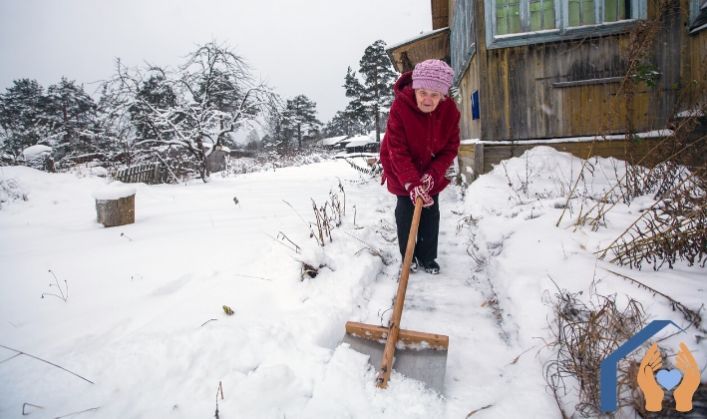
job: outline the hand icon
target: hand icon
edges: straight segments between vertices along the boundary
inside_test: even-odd
[[[692,410],[692,398],[700,383],[700,372],[695,359],[690,352],[685,344],[680,342],[680,350],[677,355],[676,366],[682,373],[683,377],[679,386],[672,392],[676,402],[676,410],[680,412],[687,412]]]
[[[655,342],[649,349],[642,360],[639,369],[637,377],[638,384],[644,394],[645,402],[645,409],[650,412],[656,412],[661,411],[664,392],[655,380],[655,373],[661,368],[662,364],[661,355]]]

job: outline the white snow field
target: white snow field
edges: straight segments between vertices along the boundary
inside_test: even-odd
[[[608,272],[607,268],[635,278],[698,311],[705,301],[704,268],[678,263],[674,269],[632,271],[597,259],[595,252],[612,242],[652,201],[647,196],[612,210],[603,229],[573,228],[576,210],[555,227],[582,160],[539,146],[519,158],[508,160],[466,188],[449,187],[441,194],[440,275],[411,274],[401,327],[450,335],[444,396],[434,393],[420,383],[394,372],[387,391],[374,387],[375,370],[365,356],[340,343],[347,319],[385,325],[395,290],[400,257],[395,237],[394,198],[374,179],[337,160],[228,177],[213,176],[210,182],[154,186],[136,183],[136,223],[107,229],[97,223],[94,194],[106,188],[109,180],[79,173],[50,174],[23,167],[0,167],[0,418],[214,418],[220,382],[224,397],[218,397],[219,418],[464,418],[474,410],[473,418],[562,418],[555,399],[544,380],[544,367],[554,356],[547,344],[552,340],[552,299],[559,287],[571,292],[616,294],[619,302],[631,297],[641,301],[649,319],[668,319],[687,327],[687,322],[664,300]],[[345,192],[345,215],[321,248],[310,234],[310,225],[315,222],[312,199],[320,207],[335,193],[344,201],[339,183]],[[595,176],[581,187],[599,197],[614,177],[615,160],[595,159]],[[704,372],[706,342],[695,340],[693,328],[660,344],[674,347],[685,340]],[[302,276],[303,263],[319,268],[317,277]],[[573,411],[571,392],[563,408]],[[224,314],[223,305],[233,308],[234,315]]]

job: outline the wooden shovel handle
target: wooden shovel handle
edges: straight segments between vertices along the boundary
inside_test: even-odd
[[[389,331],[376,382],[377,387],[382,388],[387,388],[388,381],[391,373],[396,344],[398,340],[400,329],[400,325],[408,281],[411,266],[414,252],[423,203],[422,199],[419,196],[416,201],[405,254],[399,280],[398,289],[396,295],[389,327]]]

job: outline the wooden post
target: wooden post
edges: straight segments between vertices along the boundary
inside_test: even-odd
[[[376,381],[377,387],[382,388],[387,388],[388,383],[392,370],[394,359],[395,348],[400,332],[400,326],[405,297],[414,250],[416,243],[418,230],[423,204],[422,198],[418,197],[416,201],[405,254],[392,314],[390,321],[389,331],[381,362],[381,364]]]
[[[97,221],[107,227],[116,226],[135,223],[135,192],[133,188],[120,190],[109,190],[94,194],[96,202]]]

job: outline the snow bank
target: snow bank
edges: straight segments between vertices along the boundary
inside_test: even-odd
[[[41,158],[51,153],[52,149],[51,147],[44,145],[34,145],[23,149],[22,153],[24,157],[25,161],[31,161],[36,159]]]
[[[220,416],[263,418],[464,418],[474,411],[473,418],[561,417],[544,375],[546,363],[554,357],[545,344],[552,339],[550,302],[558,287],[573,292],[612,294],[639,299],[650,317],[685,323],[666,301],[609,273],[608,269],[627,274],[697,310],[705,300],[704,269],[678,264],[674,270],[636,272],[597,260],[593,252],[608,244],[650,204],[650,197],[637,198],[631,206],[617,205],[598,231],[573,226],[581,200],[601,197],[624,165],[612,159],[592,159],[593,174],[578,185],[560,227],[556,227],[583,160],[539,146],[520,157],[507,160],[462,191],[449,187],[440,195],[441,225],[438,259],[443,271],[437,277],[421,272],[411,275],[401,327],[450,336],[444,397],[395,372],[386,391],[374,387],[375,367],[341,341],[346,320],[386,325],[397,284],[399,262],[394,215],[396,200],[379,183],[340,160],[316,163],[176,185],[133,185],[140,194],[137,223],[110,229],[96,229],[93,193],[107,187],[105,179],[64,174],[50,174],[22,167],[0,168],[1,179],[17,179],[18,189],[32,200],[8,202],[0,213],[0,344],[52,361],[91,380],[94,384],[8,349],[0,349],[0,418],[21,418],[23,402],[44,406],[40,414],[53,417],[98,407],[82,415],[106,418],[188,418],[214,416],[217,385],[222,384],[225,398],[219,401]],[[316,228],[312,200],[321,207],[342,182],[345,191],[346,215],[322,248],[309,235]],[[707,343],[684,335],[668,338],[666,346],[685,339],[703,369]],[[315,279],[301,275],[304,262],[319,268]],[[68,286],[68,300],[55,299],[56,284]],[[223,304],[235,310],[231,317],[223,313]]]

